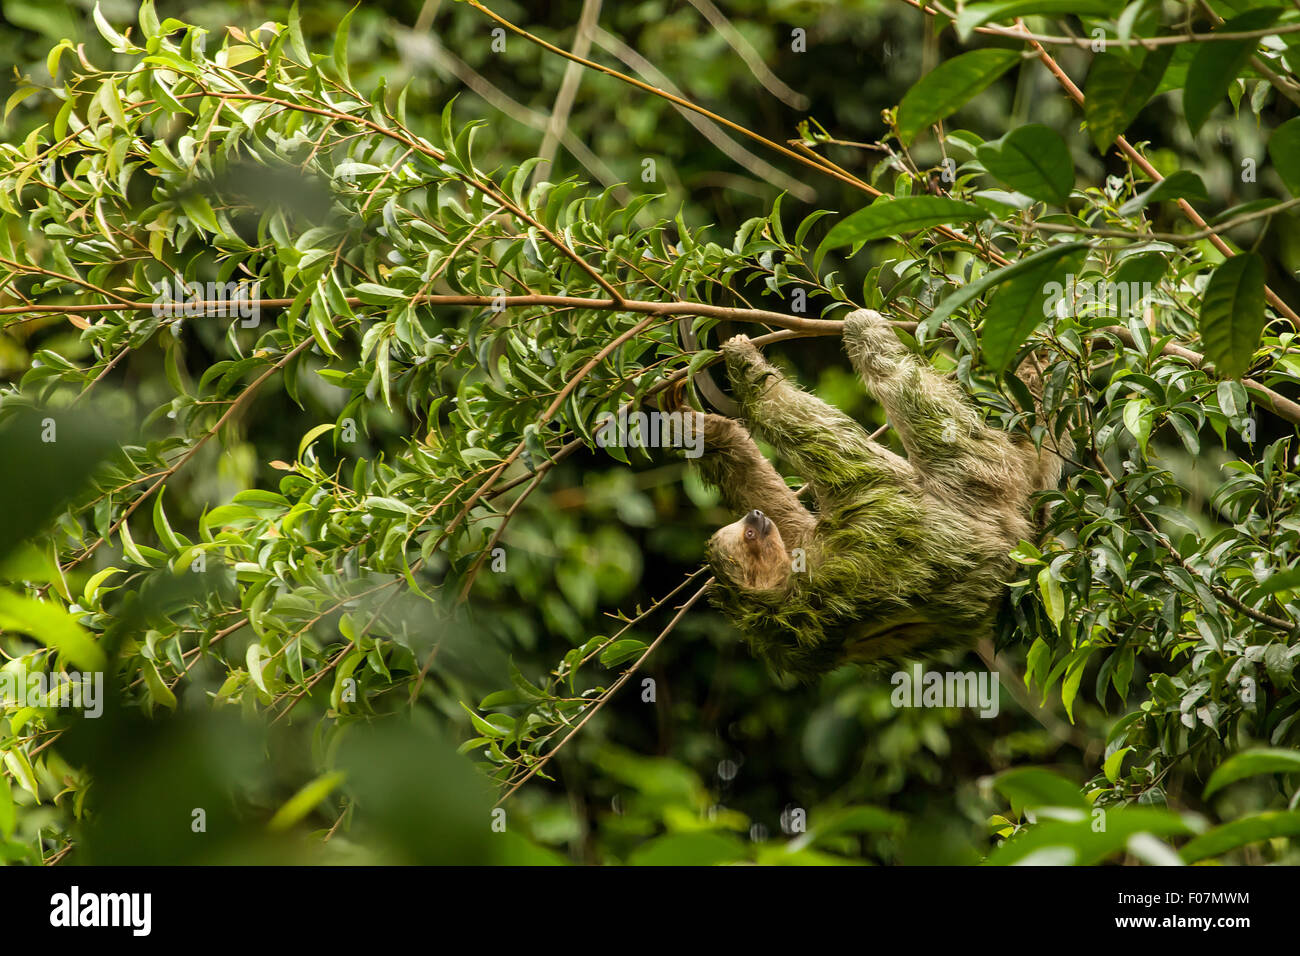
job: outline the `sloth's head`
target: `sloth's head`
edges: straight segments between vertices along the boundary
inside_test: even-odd
[[[737,521],[718,530],[708,542],[707,551],[708,560],[718,578],[723,582],[732,586],[758,590],[770,590],[784,587],[788,581],[791,565],[780,533],[774,522],[760,511],[753,510]]]

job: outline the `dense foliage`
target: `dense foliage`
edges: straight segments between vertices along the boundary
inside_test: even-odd
[[[879,120],[851,77],[855,24],[878,11],[756,4],[734,24],[706,1],[666,18],[657,3],[606,12],[635,45],[569,11],[526,28],[503,7],[425,5],[409,38],[477,95],[420,79],[396,89],[419,57],[383,48],[384,12],[236,15],[211,30],[139,7],[138,26],[94,10],[95,43],[56,31],[5,107],[10,134],[0,148],[0,444],[7,517],[0,529],[0,644],[7,674],[105,674],[103,717],[7,695],[0,710],[0,851],[9,861],[414,860],[757,862],[1295,861],[1299,811],[1300,459],[1296,317],[1300,187],[1299,12],[1272,4],[1079,3],[1057,24],[1059,4],[1032,1],[886,8],[898,35],[870,35],[904,75],[872,77]],[[975,392],[993,421],[1052,446],[1074,436],[1066,481],[1043,498],[1044,536],[1023,543],[997,640],[930,666],[998,671],[1002,712],[896,707],[889,674],[841,669],[814,687],[783,686],[747,657],[704,601],[703,537],[726,517],[676,454],[599,443],[596,423],[682,388],[695,405],[719,335],[743,329],[842,408],[879,422],[836,348],[840,317],[863,305],[888,313],[903,338]],[[703,110],[741,82],[766,84],[781,115]],[[1049,357],[1042,415],[1009,369],[1032,347]],[[665,96],[607,74],[636,72],[651,86],[712,58],[697,90]],[[527,137],[485,119],[493,106],[533,113],[501,89],[541,100]],[[514,72],[519,66],[594,93],[563,106]],[[767,75],[755,46],[808,80],[806,95]],[[712,171],[718,136],[748,176]],[[597,45],[606,73],[563,56]]]

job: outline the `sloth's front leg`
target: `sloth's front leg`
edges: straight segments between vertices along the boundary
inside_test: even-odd
[[[703,455],[696,463],[702,478],[709,484],[719,489],[724,503],[734,516],[757,509],[774,521],[787,548],[801,547],[811,535],[816,520],[760,450],[741,423],[715,414],[699,415],[703,433]]]
[[[837,409],[791,383],[765,359],[748,337],[738,334],[722,345],[733,390],[749,429],[768,442],[797,469],[802,477],[824,490],[857,482],[890,478],[897,479],[911,474],[906,462],[872,440],[858,424]]]

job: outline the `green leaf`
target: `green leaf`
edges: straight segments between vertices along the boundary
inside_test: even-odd
[[[1220,381],[1216,388],[1216,396],[1220,409],[1231,419],[1235,419],[1244,413],[1249,407],[1249,400],[1244,388],[1240,383],[1229,381]]]
[[[57,80],[58,67],[63,50],[68,49],[75,49],[75,46],[70,39],[63,39],[51,49],[47,55],[46,61],[47,69],[52,79]],[[38,87],[32,87],[34,91]]]
[[[1300,198],[1300,116],[1286,121],[1274,131],[1269,141],[1268,150],[1272,165],[1283,182],[1294,197]]]
[[[143,0],[138,11],[138,20],[143,34],[146,39],[152,38],[161,32],[161,26],[156,13],[153,0]]]
[[[1242,40],[1225,40],[1198,44],[1186,78],[1183,101],[1185,115],[1193,135],[1198,132],[1212,111],[1224,98],[1259,44],[1259,37]],[[1274,7],[1263,7],[1248,11],[1225,22],[1217,28],[1216,33],[1248,32],[1268,28],[1281,15],[1281,9]]]
[[[1160,252],[1146,252],[1124,258],[1114,275],[1113,280],[1117,285],[1126,285],[1138,288],[1142,292],[1135,298],[1139,298],[1149,289],[1153,291],[1168,269],[1168,260]]]
[[[1248,844],[1276,837],[1289,837],[1300,836],[1300,811],[1268,811],[1241,818],[1215,828],[1191,840],[1178,851],[1184,861],[1189,863],[1215,856]]]
[[[182,541],[171,527],[164,510],[163,504],[166,488],[164,484],[155,495],[153,514],[153,519],[155,530],[159,537],[160,541],[174,551],[179,551],[187,547],[186,542]]]
[[[1265,322],[1265,264],[1255,253],[1243,253],[1227,259],[1214,270],[1204,294],[1200,316],[1200,330],[1207,358],[1214,363],[1220,375],[1230,378],[1240,378],[1247,371],[1260,340]]]
[[[162,679],[154,662],[148,659],[142,659],[141,670],[151,697],[154,701],[170,709],[175,710],[177,706],[177,700],[174,694]]]
[[[341,771],[334,771],[323,775],[308,783],[283,804],[268,823],[268,830],[281,831],[288,829],[305,817],[343,781],[345,774]]]
[[[1136,439],[1143,453],[1145,454],[1153,422],[1153,414],[1150,400],[1145,397],[1137,397],[1127,402],[1124,407],[1123,414],[1123,420],[1126,428]]]
[[[10,114],[14,108],[27,98],[41,91],[41,87],[35,86],[22,86],[17,89],[8,99],[5,103],[3,117],[6,122]]]
[[[131,533],[129,521],[123,521],[120,527],[120,533],[123,553],[131,562],[144,567],[152,567],[152,564],[135,542]]]
[[[298,449],[297,457],[300,461],[304,453],[309,446],[321,435],[335,428],[336,423],[325,423],[314,427],[305,434],[301,440]]]
[[[36,798],[36,802],[40,804],[39,791],[39,785],[27,756],[16,750],[10,750],[3,753],[4,764],[21,787],[29,792]]]
[[[856,211],[835,225],[828,233],[817,252],[818,260],[827,249],[901,235],[942,224],[977,221],[987,218],[989,213],[973,204],[943,197],[925,195],[895,199],[881,197],[870,205]]]
[[[1134,66],[1122,53],[1110,52],[1096,55],[1085,84],[1085,120],[1091,137],[1098,150],[1104,153],[1133,120],[1156,91],[1173,52],[1173,45],[1165,45],[1147,52],[1140,66]]]
[[[131,46],[123,35],[117,32],[108,22],[102,13],[98,1],[93,8],[92,17],[98,31],[109,43],[114,49],[127,48]]]
[[[1272,575],[1255,589],[1254,593],[1263,596],[1286,590],[1300,590],[1300,566],[1280,573]]]
[[[117,126],[123,129],[127,129],[127,122],[115,84],[111,82],[106,82],[100,87],[98,98],[105,114],[109,116]]]
[[[737,838],[729,834],[706,831],[671,833],[657,838],[638,848],[629,858],[629,864],[639,866],[709,866],[736,862],[745,858],[745,845]]]
[[[170,113],[179,114],[193,115],[192,111],[176,98],[166,84],[160,80],[155,79],[151,89],[161,105]]]
[[[16,817],[12,798],[11,785],[8,777],[0,775],[0,837],[8,838],[12,836],[16,825]]]
[[[409,298],[408,294],[400,290],[386,286],[368,282],[357,283],[354,289],[356,295],[364,302],[375,304],[390,304],[394,302],[405,301]]]
[[[1163,809],[1137,807],[1107,809],[1105,828],[1093,830],[1094,820],[1086,818],[1077,821],[1049,820],[1035,824],[992,851],[984,862],[989,865],[1005,865],[1036,862],[1070,863],[1076,865],[1093,865],[1127,849],[1130,838],[1139,832],[1162,836],[1187,834],[1191,827],[1179,815]]]
[[[496,834],[492,842],[495,850],[494,857],[494,865],[511,867],[558,866],[569,865],[570,861],[560,854],[549,848],[533,843],[518,833],[507,831],[506,833]]]
[[[476,731],[481,735],[493,738],[500,738],[509,733],[511,728],[502,727],[489,723],[461,701],[462,707],[468,715]]]
[[[1014,50],[990,48],[966,52],[943,62],[914,85],[903,97],[897,115],[899,136],[904,145],[909,145],[919,132],[950,115],[1021,60],[1021,54]]]
[[[246,662],[250,676],[257,687],[264,693],[270,693],[264,681],[263,668],[264,664],[263,649],[260,643],[255,642],[249,646],[246,652]]]
[[[350,22],[358,6],[353,6],[343,17],[339,23],[336,33],[332,61],[345,87],[351,87],[351,82],[348,70],[348,43]]]
[[[1130,216],[1153,202],[1183,199],[1203,202],[1208,199],[1207,190],[1200,176],[1188,170],[1179,170],[1154,185],[1120,207],[1119,212],[1121,216]]]
[[[1086,809],[1088,805],[1078,786],[1069,780],[1052,772],[1037,767],[1026,767],[1005,771],[993,778],[993,787],[1011,802],[1018,810],[1039,808],[1047,806]]]
[[[1118,749],[1105,760],[1103,767],[1103,772],[1109,782],[1114,783],[1117,779],[1125,756],[1134,749],[1130,746],[1126,746]]]
[[[209,232],[216,233],[221,230],[212,207],[204,196],[192,191],[188,191],[181,196],[179,200],[181,206],[185,213],[192,222]]]
[[[984,356],[993,370],[1001,371],[1007,368],[1018,349],[1051,313],[1049,302],[1053,296],[1052,287],[1062,288],[1069,273],[1077,271],[1077,263],[1084,257],[1081,249],[1059,256],[1042,258],[999,289],[985,310],[981,338]]]
[[[646,646],[643,641],[632,639],[625,639],[614,642],[600,654],[600,663],[606,667],[613,667],[637,656],[644,651]]]
[[[1044,262],[1055,262],[1087,248],[1087,243],[1079,241],[1059,244],[1031,254],[998,269],[987,273],[973,283],[968,283],[942,301],[920,325],[932,335],[952,314],[988,291],[1028,271],[1040,268]]]
[[[1037,576],[1038,584],[1045,608],[1054,627],[1059,631],[1064,615],[1064,596],[1060,583],[1052,576],[1050,567],[1042,567]]]
[[[1275,773],[1300,773],[1300,751],[1271,748],[1263,748],[1238,753],[1229,758],[1212,773],[1203,793],[1203,800],[1229,784],[1250,776]]]
[[[85,671],[101,671],[106,663],[105,655],[92,636],[68,611],[52,603],[0,590],[0,628],[21,631],[57,651],[78,668]]]
[[[1068,146],[1058,133],[1043,125],[1032,124],[1014,129],[1000,139],[983,144],[977,150],[977,158],[994,177],[1004,184],[1036,199],[1065,206],[1074,182],[1074,169]]]
[[[369,496],[362,502],[362,507],[366,512],[379,514],[388,517],[403,517],[414,516],[418,513],[409,505],[397,499],[381,496]]]
[[[991,20],[1008,21],[1020,16],[1037,15],[1055,16],[1072,15],[1085,16],[1089,15],[1102,16],[1112,15],[1123,5],[1112,0],[994,0],[994,2],[970,3],[963,7],[955,22],[959,37],[965,42],[976,28]]]
[[[310,65],[312,60],[304,39],[301,27],[301,20],[297,0],[293,0],[288,19],[290,47],[297,62],[303,65]]]
[[[1081,652],[1075,652],[1062,682],[1061,699],[1070,722],[1074,723],[1073,712],[1073,705],[1090,655],[1086,649]]]
[[[861,805],[818,814],[814,824],[807,833],[791,841],[790,848],[796,850],[806,846],[824,844],[830,839],[846,833],[885,833],[898,830],[904,823],[905,817],[871,805]]]

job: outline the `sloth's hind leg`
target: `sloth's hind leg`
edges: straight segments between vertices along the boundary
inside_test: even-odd
[[[985,425],[981,416],[959,387],[902,345],[890,324],[880,313],[866,309],[854,312],[845,318],[843,341],[848,355],[867,388],[880,402],[892,427],[896,430],[912,464],[929,477],[956,486],[972,478],[979,480],[996,477],[987,473],[990,463],[996,472],[1011,466],[1012,450],[1006,435]]]

